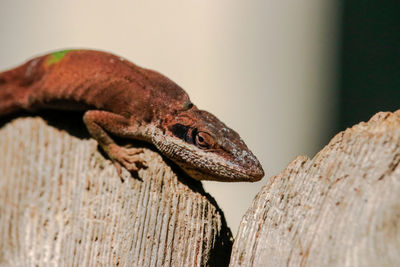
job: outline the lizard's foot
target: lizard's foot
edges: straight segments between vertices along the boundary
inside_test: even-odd
[[[142,168],[147,168],[146,161],[140,158],[140,154],[144,152],[142,148],[126,147],[122,147],[115,144],[112,144],[107,147],[106,152],[113,162],[118,172],[119,176],[121,176],[122,172],[121,166],[125,168],[130,172],[138,172]]]

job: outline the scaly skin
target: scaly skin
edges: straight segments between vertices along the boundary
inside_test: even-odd
[[[239,135],[207,111],[200,110],[190,102],[188,95],[176,84],[164,76],[154,71],[142,68],[124,59],[108,53],[88,50],[65,50],[35,58],[16,68],[0,74],[0,116],[22,110],[34,111],[43,108],[72,109],[86,111],[83,118],[89,132],[116,165],[119,174],[122,166],[131,171],[135,171],[147,165],[138,155],[143,151],[138,148],[118,146],[109,135],[142,140],[153,143],[160,152],[177,164],[192,177],[199,180],[236,181],[259,181],[265,174],[259,162],[241,139]]]

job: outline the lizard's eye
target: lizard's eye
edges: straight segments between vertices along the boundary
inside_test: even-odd
[[[193,144],[202,149],[206,149],[213,148],[214,146],[214,140],[212,136],[206,132],[200,131],[197,128],[183,125],[181,124],[173,124],[169,129],[172,133],[174,135],[190,144]]]
[[[203,149],[205,149],[212,148],[214,145],[214,141],[213,139],[208,133],[204,132],[198,132],[196,136],[195,137],[195,144],[199,147]]]

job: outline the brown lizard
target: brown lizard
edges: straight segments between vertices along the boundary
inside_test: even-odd
[[[139,156],[143,149],[116,145],[110,135],[141,140],[152,143],[161,153],[174,162],[193,178],[201,180],[232,181],[259,181],[265,174],[259,162],[235,131],[229,128],[209,112],[198,109],[190,100],[185,91],[172,81],[157,72],[140,67],[120,57],[104,52],[88,50],[64,50],[35,58],[16,68],[0,73],[0,117],[21,110],[33,111],[43,108],[72,109],[85,111],[83,119],[91,136],[95,139],[117,168],[120,175],[122,165],[129,171],[136,171],[147,164]]]

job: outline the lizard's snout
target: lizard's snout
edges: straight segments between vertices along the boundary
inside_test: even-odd
[[[251,181],[258,181],[262,179],[264,177],[265,173],[260,163],[257,164],[259,165],[255,167],[250,170],[249,174]]]
[[[253,182],[261,180],[264,177],[265,173],[260,163],[257,158],[252,155],[248,157],[246,157],[245,162],[246,173],[248,177],[247,181],[248,180]]]

